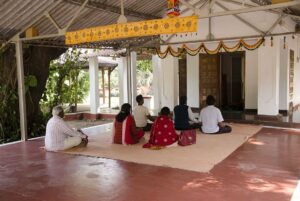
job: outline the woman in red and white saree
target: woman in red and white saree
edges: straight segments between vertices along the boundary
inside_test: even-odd
[[[113,123],[112,134],[112,140],[114,144],[120,144],[127,145],[134,144],[138,143],[140,139],[144,136],[144,132],[143,130],[137,131],[136,129],[136,125],[133,117],[131,114],[131,108],[130,104],[126,103],[122,105],[121,110],[117,116],[116,117]]]
[[[170,113],[170,109],[167,107],[165,107],[161,109],[160,115],[155,121],[152,126],[149,141],[142,147],[147,148],[152,148],[157,149],[165,147],[171,145],[175,143],[177,144],[178,138],[178,136],[175,131],[173,122],[169,117]]]

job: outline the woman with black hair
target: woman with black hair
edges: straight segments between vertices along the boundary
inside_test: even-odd
[[[127,103],[126,103],[122,105],[121,110],[117,115],[113,123],[112,135],[113,139],[112,139],[114,144],[121,144],[125,145],[134,144],[138,143],[140,139],[144,136],[144,131],[142,130],[137,131],[136,129],[136,125],[133,117],[131,114],[131,105]]]

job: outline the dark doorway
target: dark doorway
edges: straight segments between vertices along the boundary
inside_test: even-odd
[[[243,82],[244,66],[244,52],[239,52],[235,53],[226,53],[220,54],[220,58],[221,62],[220,66],[221,70],[221,106],[222,110],[243,110],[244,108]]]
[[[179,59],[179,67],[178,71],[179,75],[179,97],[183,96],[187,96],[187,70],[186,57],[185,55],[183,56]]]

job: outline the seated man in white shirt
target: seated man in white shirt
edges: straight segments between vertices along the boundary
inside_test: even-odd
[[[221,112],[218,108],[214,106],[215,102],[215,98],[211,95],[208,95],[206,101],[207,106],[201,110],[199,120],[202,124],[201,130],[203,133],[212,134],[230,133],[232,129],[231,128],[230,126],[224,124],[223,122],[224,120],[222,116]]]
[[[145,131],[150,131],[151,129],[152,124],[147,122],[149,121],[147,120],[154,121],[155,119],[155,118],[151,116],[147,107],[143,106],[144,102],[144,99],[142,95],[138,95],[136,98],[136,100],[138,104],[135,108],[134,106],[133,113],[134,119],[136,123],[136,127],[144,130]]]
[[[45,144],[45,149],[48,151],[53,151],[64,150],[77,146],[82,142],[86,144],[87,144],[88,140],[88,138],[86,134],[85,134],[80,130],[78,131],[74,130],[67,125],[63,120],[64,114],[63,108],[61,106],[57,106],[53,108],[52,113],[53,117],[48,121],[46,129]]]

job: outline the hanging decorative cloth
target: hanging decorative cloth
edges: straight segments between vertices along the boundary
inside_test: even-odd
[[[168,9],[167,10],[167,15],[168,17],[172,17],[179,16],[180,14],[179,4],[179,0],[167,0]]]
[[[195,16],[190,16],[186,17],[168,18],[160,19],[134,22],[117,24],[110,25],[90,28],[85,29],[66,33],[66,39],[65,43],[68,45],[72,45],[93,42],[106,40],[110,40],[123,38],[138,37],[155,35],[181,33],[196,32],[198,24],[198,18]]]
[[[170,53],[172,56],[177,57],[181,56],[184,52],[192,56],[194,56],[198,54],[202,51],[206,52],[208,54],[215,54],[219,53],[222,49],[226,51],[227,52],[232,52],[239,51],[242,47],[248,50],[255,50],[263,44],[265,39],[263,38],[257,40],[258,41],[253,44],[248,44],[242,39],[239,40],[234,46],[230,47],[225,44],[224,41],[220,41],[215,49],[210,49],[206,47],[204,43],[201,43],[198,48],[194,49],[189,48],[186,44],[184,44],[180,47],[179,47],[177,51],[175,50],[170,46],[167,47],[165,51],[161,51],[157,47],[156,51],[157,55],[162,59],[163,59]]]

